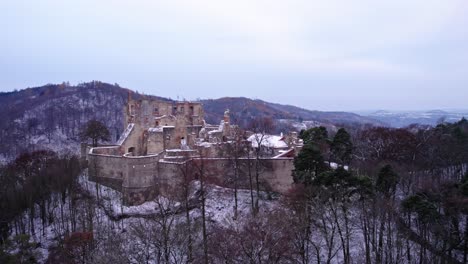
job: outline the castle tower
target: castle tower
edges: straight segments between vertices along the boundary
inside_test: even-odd
[[[231,132],[230,131],[230,112],[228,108],[224,113],[223,126],[224,126],[222,130],[223,141],[225,141],[227,137],[229,137]]]
[[[230,112],[228,108],[224,113],[224,122],[226,123],[230,123]]]

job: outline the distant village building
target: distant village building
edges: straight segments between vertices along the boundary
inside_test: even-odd
[[[183,177],[181,168],[188,162],[205,162],[207,170],[219,185],[229,185],[227,179],[232,172],[231,159],[224,151],[227,144],[233,144],[237,127],[230,124],[229,110],[226,111],[219,125],[213,125],[205,124],[203,106],[197,102],[174,102],[155,100],[134,100],[129,97],[128,103],[123,109],[125,120],[125,130],[115,146],[93,147],[83,147],[83,155],[88,161],[90,179],[123,192],[125,204],[139,204],[155,198],[159,194],[166,194],[179,185]],[[254,148],[262,147],[262,162],[265,166],[262,172],[262,180],[265,186],[271,191],[284,192],[290,188],[292,181],[293,158],[302,145],[302,141],[298,139],[296,132],[285,136],[266,135],[254,134],[242,140],[246,147],[246,151],[250,151]],[[243,164],[252,165],[251,155],[245,155],[242,159]],[[241,178],[246,176],[248,170],[244,169]],[[204,149],[202,158],[200,149]],[[257,139],[262,136],[261,142]]]

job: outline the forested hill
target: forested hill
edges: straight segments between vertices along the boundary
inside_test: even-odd
[[[103,121],[110,130],[112,141],[116,140],[123,131],[123,120],[122,111],[130,90],[114,85],[95,81],[72,86],[66,83],[58,84],[53,84],[6,93],[0,93],[0,110],[2,114],[0,118],[0,158],[12,158],[25,151],[44,148],[61,151],[77,151],[79,139],[78,135],[81,128],[89,119],[95,119]],[[132,91],[132,98],[139,98],[143,96]],[[169,99],[158,97],[150,96],[164,100]]]
[[[0,93],[0,143],[2,147],[0,151],[0,158],[12,158],[25,151],[43,148],[64,151],[70,150],[74,152],[78,150],[78,134],[81,127],[90,119],[96,119],[104,122],[110,130],[112,140],[115,141],[123,130],[123,118],[122,111],[130,90],[120,86],[94,81],[73,86],[67,83],[53,84],[6,93]],[[259,116],[265,116],[276,120],[280,119],[295,122],[296,126],[303,121],[316,121],[327,124],[346,123],[378,123],[372,119],[363,117],[355,114],[340,112],[327,112],[311,111],[292,106],[276,104],[245,98],[221,98],[219,99],[201,101],[204,105],[207,122],[216,124],[221,120],[224,112],[228,107],[231,111],[232,120],[237,124],[246,125],[248,121]],[[140,98],[144,96],[166,100],[170,99],[154,96],[142,95],[132,91],[132,98]]]
[[[210,123],[218,122],[226,109],[230,109],[231,119],[237,124],[246,125],[249,120],[261,115],[270,117],[273,119],[287,119],[293,121],[315,121],[328,124],[366,124],[383,125],[384,123],[368,117],[364,117],[357,114],[345,112],[335,112],[313,111],[289,105],[285,105],[267,102],[260,100],[255,100],[243,97],[226,97],[217,99],[202,100],[205,111],[205,119]]]

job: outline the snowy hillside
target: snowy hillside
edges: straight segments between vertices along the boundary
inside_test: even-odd
[[[47,85],[42,87],[30,88],[18,92],[0,93],[0,110],[3,114],[0,120],[0,142],[3,147],[0,151],[0,157],[12,159],[26,150],[49,149],[60,152],[71,152],[76,153],[79,149],[79,131],[88,120],[95,119],[101,121],[109,128],[112,143],[117,140],[124,129],[123,118],[123,108],[127,99],[129,90],[114,85],[98,82],[93,82],[71,86],[65,83],[58,85]],[[141,95],[132,92],[133,98],[141,98]],[[164,97],[159,99],[166,100]]]
[[[249,121],[258,117],[268,117],[274,120],[290,120],[300,122],[304,120],[314,122],[319,122],[325,124],[363,124],[384,125],[377,120],[368,117],[364,117],[357,114],[345,112],[314,111],[290,105],[284,105],[241,97],[225,97],[217,99],[201,100],[205,108],[205,115],[208,123],[217,123],[223,116],[225,110],[230,108],[231,116],[231,120],[237,124],[243,126],[247,125]],[[280,128],[277,132],[281,132]]]

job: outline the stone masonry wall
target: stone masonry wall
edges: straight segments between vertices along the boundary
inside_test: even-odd
[[[259,163],[260,173],[259,177],[262,189],[263,190],[285,193],[291,188],[293,183],[292,172],[294,167],[292,158],[281,158],[279,159],[261,159]],[[203,159],[206,180],[221,186],[229,187],[233,187],[234,177],[234,161],[232,160],[220,158],[214,159]],[[239,159],[237,166],[238,166],[238,184],[239,188],[249,188],[249,163],[250,165],[250,172],[255,183],[255,159]],[[195,166],[199,167],[200,160],[197,160]]]
[[[161,194],[165,196],[172,196],[170,197],[178,196],[173,192],[177,192],[183,182],[184,176],[184,169],[185,163],[172,162],[160,161],[158,164],[159,168],[157,182]]]
[[[121,156],[110,156],[106,155],[88,154],[88,163],[89,179],[98,182],[106,186],[108,186],[117,190],[121,190],[123,180],[127,171],[126,164]]]
[[[218,185],[233,188],[234,164],[232,160],[220,158],[208,159],[197,159],[186,162],[168,162],[161,159],[164,153],[141,157],[123,156],[112,156],[88,154],[90,179],[123,192],[124,204],[136,205],[155,198],[159,194],[174,196],[175,190],[181,187],[184,177],[184,171],[188,174],[188,178],[200,178],[200,167],[202,163],[204,176],[206,181]],[[292,158],[282,158],[278,159],[263,159],[259,162],[261,190],[286,193],[293,184],[292,171],[294,167]],[[238,188],[249,189],[249,164],[252,177],[255,181],[255,159],[239,159],[238,164],[239,171],[238,180]]]
[[[92,154],[88,154],[88,164],[90,180],[98,182],[106,186],[113,188],[122,192],[124,196],[124,204],[140,204],[145,201],[153,199],[158,193],[157,185],[155,180],[158,174],[158,161],[161,154],[141,157],[115,156]]]
[[[158,163],[161,154],[155,154],[155,155],[140,157],[134,157],[128,156],[124,158],[127,164],[127,170],[126,177],[124,177],[122,185],[122,190],[124,197],[124,201],[130,204],[140,204],[146,201],[154,199],[159,194],[156,180],[158,177]]]

